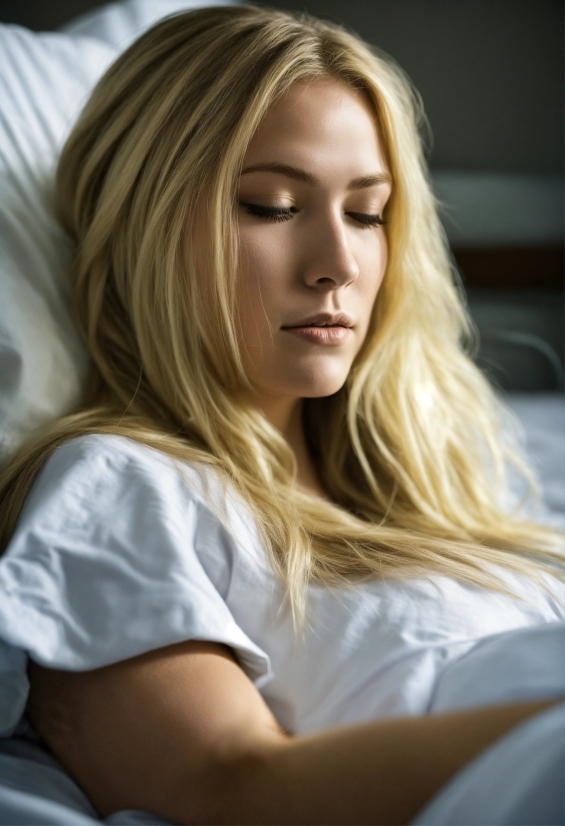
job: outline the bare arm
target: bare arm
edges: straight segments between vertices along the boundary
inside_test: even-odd
[[[224,646],[190,641],[92,672],[74,673],[47,670],[33,664],[30,669],[31,689],[29,710],[37,729],[104,816],[123,808],[145,809],[179,823],[293,824],[340,823],[407,823],[454,772],[519,722],[555,701],[544,701],[514,704],[426,717],[399,718],[332,730],[311,737],[290,737],[282,731],[263,700]]]

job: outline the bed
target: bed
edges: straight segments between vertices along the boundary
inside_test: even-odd
[[[100,74],[133,39],[164,14],[213,3],[194,0],[127,0],[94,10],[56,32],[38,34],[16,26],[0,26],[0,461],[4,460],[32,428],[71,409],[78,399],[86,368],[86,353],[70,318],[65,277],[73,251],[55,219],[52,207],[53,174],[58,153],[76,116]],[[543,796],[552,783],[553,795],[563,779],[554,776],[565,763],[565,710],[558,706],[513,731],[452,779],[413,823],[483,823],[497,800],[499,823],[532,823],[518,784],[500,796],[500,765],[508,775],[525,779]],[[1,729],[1,723],[25,703],[27,687],[16,679],[24,654],[0,642],[0,823],[91,824],[100,821],[90,802],[24,722],[15,730]],[[512,426],[521,428],[524,448],[538,474],[543,497],[534,517],[549,524],[565,528],[565,401],[559,392],[509,394],[504,399],[515,416]],[[513,689],[513,678],[534,646],[538,657],[530,673],[562,693],[565,686],[565,632],[559,623],[538,641],[518,635],[502,676],[496,638],[476,652],[503,698]],[[466,662],[439,686],[431,712],[456,708],[461,696],[460,686],[472,684],[473,661]],[[145,812],[119,812],[104,820],[110,824],[165,823],[162,819]],[[540,759],[521,764],[515,744],[519,738]],[[472,774],[485,791],[483,801],[469,796]],[[546,823],[562,822],[562,809],[551,806]],[[517,480],[513,490],[517,501],[524,492]],[[492,693],[483,700],[493,701]]]

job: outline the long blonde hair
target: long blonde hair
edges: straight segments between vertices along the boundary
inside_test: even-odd
[[[57,211],[77,250],[73,276],[73,310],[92,357],[91,377],[80,409],[39,432],[8,465],[0,483],[0,547],[6,546],[31,483],[48,456],[64,441],[88,433],[120,433],[182,460],[210,464],[233,483],[252,509],[277,572],[285,580],[295,616],[303,616],[307,582],[335,584],[377,577],[448,575],[483,587],[506,588],[495,574],[496,565],[542,579],[543,569],[559,567],[558,536],[550,530],[505,514],[502,504],[508,462],[520,462],[499,434],[500,412],[493,392],[464,349],[473,336],[452,271],[424,162],[418,132],[420,105],[406,78],[394,64],[339,27],[309,17],[242,6],[198,10],[164,20],[145,34],[118,59],[98,84],[63,150],[57,174]],[[239,399],[247,381],[241,362],[235,312],[237,241],[234,206],[237,181],[246,149],[267,108],[295,81],[329,75],[364,92],[373,104],[381,128],[394,186],[388,210],[389,263],[366,339],[343,388],[331,397],[304,401],[304,420],[309,445],[332,503],[313,498],[297,490],[295,457],[283,437],[256,411]]]

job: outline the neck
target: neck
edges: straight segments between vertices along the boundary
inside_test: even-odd
[[[309,452],[302,419],[303,407],[303,399],[267,399],[262,397],[258,406],[265,417],[285,438],[293,451],[297,462],[297,487],[309,493],[327,499],[327,495],[319,481],[315,466]]]

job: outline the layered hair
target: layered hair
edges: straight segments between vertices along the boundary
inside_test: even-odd
[[[32,481],[51,452],[64,441],[89,433],[121,434],[183,461],[208,465],[234,486],[253,512],[276,571],[286,583],[295,616],[303,616],[307,583],[341,584],[379,577],[447,575],[483,587],[508,589],[496,571],[507,569],[545,581],[544,569],[560,570],[560,538],[552,531],[509,513],[505,503],[508,463],[525,468],[500,431],[500,410],[495,394],[466,351],[473,335],[452,268],[424,161],[418,129],[422,114],[418,98],[398,66],[343,29],[310,17],[243,5],[199,10],[163,20],[131,46],[100,80],[63,150],[57,173],[57,207],[61,222],[77,246],[72,282],[74,316],[91,354],[91,374],[81,408],[36,433],[5,469],[0,486],[0,541],[6,546]],[[389,261],[365,341],[341,390],[329,397],[304,400],[304,423],[310,451],[331,501],[318,500],[296,488],[296,460],[286,440],[244,398],[249,383],[242,365],[237,319],[237,184],[247,146],[267,110],[294,82],[331,77],[363,93],[375,110],[394,187],[387,209]]]

